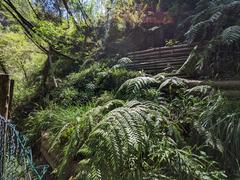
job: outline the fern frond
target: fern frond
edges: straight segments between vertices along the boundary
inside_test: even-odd
[[[200,86],[196,86],[192,88],[187,90],[187,93],[195,95],[205,96],[209,94],[213,89],[211,86],[206,85],[202,85]]]
[[[212,15],[209,19],[210,22],[213,23],[220,19],[220,18],[223,14],[224,13],[218,11]]]
[[[94,91],[96,89],[96,85],[92,83],[88,83],[87,85],[86,83],[86,89],[90,91]]]
[[[102,178],[102,177],[101,173],[99,169],[95,169],[97,168],[93,166],[90,171],[88,175],[87,174],[87,179],[92,180],[101,180]]]
[[[240,41],[240,26],[232,26],[230,27],[229,27],[222,32],[221,37],[223,43],[229,45],[233,44],[234,43],[239,43]]]
[[[133,108],[138,106],[142,104],[141,102],[136,100],[132,100],[132,101],[127,102],[125,106],[129,108]]]
[[[165,75],[169,75],[166,73],[160,73],[154,76],[154,78],[158,81],[164,80],[163,79],[167,76]]]
[[[197,37],[197,36],[201,34],[202,35],[201,31],[202,32],[203,32],[205,28],[209,27],[210,26],[210,22],[206,20],[207,21],[204,21],[200,22],[195,25],[191,27],[190,28],[188,32],[186,33],[185,34],[187,42],[190,43],[194,42],[194,41]]]
[[[72,123],[68,123],[63,126],[63,127],[58,133],[54,139],[51,143],[51,145],[48,151],[50,152],[53,151],[54,147],[61,142],[60,141],[60,140],[66,130],[68,130],[68,129],[71,124]]]
[[[96,165],[100,169],[104,166],[108,167],[113,171],[111,175],[113,176],[122,172],[122,168],[126,166],[124,163],[128,162],[131,156],[144,152],[146,147],[148,143],[148,138],[147,137],[149,133],[153,133],[153,129],[156,123],[153,116],[158,116],[163,113],[160,112],[167,109],[162,110],[161,107],[151,102],[129,101],[125,106],[115,109],[107,114],[94,129],[89,136],[86,144],[93,153],[94,151],[94,156],[91,162]],[[99,165],[100,162],[105,164]]]
[[[183,87],[185,84],[184,80],[180,78],[176,77],[172,77],[170,78],[166,78],[161,84],[159,88],[160,90],[164,88],[165,87],[171,87],[169,86],[173,87],[171,86],[178,87]]]
[[[213,24],[219,20],[223,13],[218,11],[216,12],[211,16],[210,17],[209,19],[202,21],[201,21],[198,23],[192,26],[191,27],[187,33],[185,35],[188,42],[191,43],[197,38],[199,37],[197,36],[201,36],[202,39],[206,38],[204,37],[205,35],[204,31],[206,31],[206,29],[213,25]]]
[[[236,1],[238,0],[232,2],[228,4],[227,3],[224,9],[225,12],[227,12],[231,13],[235,15],[239,15],[240,9],[240,1]]]
[[[221,29],[225,28],[225,25],[229,22],[225,22],[230,18],[228,17],[235,17],[236,19],[239,17],[240,9],[240,2],[238,1],[234,1],[229,3],[219,2],[209,1],[211,2],[205,1],[203,1],[199,3],[197,7],[204,7],[200,11],[199,13],[195,14],[193,18],[192,19],[192,24],[195,24],[190,27],[190,28],[186,34],[185,32],[186,40],[190,43],[191,43],[197,39],[204,39],[209,35],[205,32],[207,32],[209,28],[213,28],[210,30],[215,33],[211,35],[214,36],[218,35],[221,30]]]
[[[130,58],[126,57],[119,59],[116,65],[113,66],[113,68],[120,68],[125,67],[129,64],[133,62],[132,61]]]
[[[132,63],[132,60],[130,58],[126,57],[122,58],[118,60],[118,64],[126,65],[127,64]]]
[[[128,96],[138,94],[141,90],[145,88],[159,83],[153,78],[149,77],[139,77],[132,79],[128,80],[124,83],[122,84],[117,93],[117,96],[120,95],[124,94]]]
[[[96,125],[104,116],[106,114],[111,111],[115,109],[123,106],[124,105],[124,101],[116,99],[109,101],[103,105],[102,106],[98,106],[92,109],[86,113],[84,117],[85,123],[88,122],[89,132],[93,129]]]

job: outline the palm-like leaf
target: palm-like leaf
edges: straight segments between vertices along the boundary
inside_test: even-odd
[[[238,163],[240,159],[239,157],[240,139],[239,140],[240,132],[240,122],[239,103],[235,105],[236,107],[234,108],[234,103],[229,104],[225,103],[224,99],[222,98],[218,98],[218,100],[213,102],[209,102],[209,105],[205,111],[201,114],[200,118],[202,126],[206,131],[211,133],[211,139],[220,140],[221,144],[223,147],[223,157],[225,162],[229,162],[225,164],[225,165],[233,167],[237,165],[238,167]],[[229,111],[233,111],[232,113]]]
[[[228,28],[223,31],[221,35],[222,41],[224,43],[230,45],[234,43],[239,43],[240,41],[240,26],[232,26]]]
[[[193,24],[185,35],[188,42],[191,43],[195,40],[198,39],[204,39],[208,36],[210,36],[206,33],[210,27],[211,29],[212,37],[210,38],[215,38],[222,30],[222,29],[226,28],[226,24],[228,24],[228,21],[229,17],[237,19],[238,17],[239,19],[240,6],[240,2],[238,1],[233,1],[229,3],[208,1],[210,2],[205,3],[207,2],[202,3],[205,8],[205,9],[201,8],[199,8],[204,10],[202,10],[191,18]],[[228,36],[229,36],[232,32],[234,37],[236,32],[236,29],[232,30],[231,29],[231,28],[227,30]],[[199,3],[199,6],[201,6],[201,3]]]
[[[154,127],[158,124],[160,125],[161,114],[162,115],[165,113],[166,109],[163,109],[159,106],[151,102],[143,102],[133,101],[128,103],[123,107],[118,108],[112,111],[106,115],[103,119],[94,129],[87,140],[86,144],[91,151],[94,152],[94,157],[92,157],[92,163],[96,165],[100,170],[105,171],[101,167],[106,166],[108,167],[113,171],[111,172],[112,178],[124,170],[122,168],[126,166],[126,162],[134,156],[139,155],[144,152],[145,152],[150,134],[154,136],[158,135],[154,133]],[[105,162],[107,163],[102,165],[100,165]],[[155,121],[159,121],[157,124]],[[96,150],[95,148],[99,148]]]
[[[194,154],[189,147],[183,149],[179,149],[175,140],[165,135],[174,132],[179,135],[180,131],[179,127],[166,119],[167,115],[166,110],[156,104],[149,102],[130,101],[125,106],[115,109],[107,114],[94,129],[90,134],[88,139],[85,144],[79,152],[83,152],[87,148],[91,153],[86,157],[90,161],[84,165],[89,167],[95,178],[96,174],[99,179],[139,179],[139,173],[141,174],[140,178],[147,177],[154,177],[158,179],[169,177],[173,178],[177,176],[188,179],[197,178],[201,179],[206,175],[206,171],[211,172],[206,177],[214,179],[211,173],[219,173],[217,176],[224,179],[224,173],[214,170],[215,166],[213,162],[210,164],[204,164],[207,162],[206,155],[202,156],[198,156]],[[149,153],[147,160],[143,156]],[[153,165],[154,164],[154,169],[147,169]],[[85,162],[87,160],[83,160],[79,163]],[[80,173],[78,178],[81,178]]]
[[[204,31],[211,26],[222,16],[222,12],[218,12],[214,13],[212,16],[211,15],[209,19],[202,21],[201,21],[198,23],[192,26],[189,30],[185,35],[187,39],[188,42],[191,43],[200,35],[202,39],[206,37],[203,37],[207,35]]]
[[[130,58],[126,57],[119,59],[116,65],[113,66],[113,68],[120,68],[125,67],[130,63],[132,63],[132,60]]]
[[[180,78],[176,77],[172,77],[170,78],[166,78],[161,84],[159,88],[160,90],[164,88],[165,87],[173,87],[171,86],[178,87],[183,87],[185,84],[184,80]]]
[[[188,93],[195,95],[205,96],[209,94],[213,89],[211,86],[206,85],[202,85],[200,86],[196,86],[192,88],[187,90]]]
[[[159,83],[153,78],[151,77],[138,77],[136,78],[127,80],[126,82],[122,84],[117,93],[117,95],[121,95],[125,93],[127,95],[133,95],[138,93],[143,89],[149,86],[151,86]]]

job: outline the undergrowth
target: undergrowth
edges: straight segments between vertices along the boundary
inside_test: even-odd
[[[32,142],[39,140],[43,134],[47,135],[49,151],[57,155],[59,161],[58,166],[53,172],[57,179],[158,179],[226,179],[227,175],[238,174],[238,151],[239,143],[237,137],[239,132],[238,128],[238,105],[232,112],[227,109],[226,100],[217,92],[207,86],[199,86],[189,89],[186,82],[176,77],[165,77],[163,73],[156,76],[148,76],[140,72],[130,72],[123,67],[111,68],[103,64],[97,63],[78,72],[68,75],[57,90],[52,91],[50,96],[46,99],[47,107],[32,114],[25,121],[25,129]],[[235,168],[229,169],[228,164]]]

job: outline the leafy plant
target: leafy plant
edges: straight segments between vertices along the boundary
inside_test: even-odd
[[[201,118],[201,122],[203,127],[210,132],[214,137],[219,139],[222,144],[223,148],[222,161],[223,166],[225,166],[230,173],[230,174],[234,174],[239,170],[238,166],[239,160],[239,151],[238,153],[239,145],[239,138],[237,138],[239,135],[239,103],[237,102],[225,102],[224,99],[220,98],[215,102],[209,102],[209,105],[207,109],[202,113]],[[231,167],[234,169],[229,169],[226,167]]]
[[[131,79],[126,81],[126,82],[122,84],[117,93],[117,94],[121,94],[122,92],[126,93],[127,96],[135,95],[137,94],[143,89],[149,86],[151,86],[155,84],[159,84],[158,83],[154,78],[148,77],[136,77],[138,78]]]
[[[199,60],[203,64],[200,70],[200,74],[213,78],[223,78],[227,76],[233,76],[239,72],[239,70],[237,58],[237,51],[239,51],[239,35],[240,37],[239,28],[239,9],[240,5],[239,1],[232,0],[218,1],[206,1],[202,0],[204,1],[199,1],[196,5],[196,9],[193,15],[189,16],[184,23],[179,26],[184,26],[188,24],[189,28],[185,34],[187,43],[197,42],[204,46],[204,50],[201,50],[199,54],[200,56]],[[208,41],[208,44],[204,43]]]
[[[79,153],[85,155],[87,160],[80,160],[80,172],[77,176],[78,178],[91,177],[97,175],[98,179],[133,179],[152,178],[175,179],[184,178],[191,179],[207,177],[211,179],[225,178],[224,172],[212,170],[210,170],[216,166],[208,161],[205,154],[204,156],[193,154],[189,148],[179,149],[176,143],[177,141],[171,138],[171,132],[176,132],[175,136],[179,135],[181,130],[176,124],[167,120],[166,118],[168,114],[166,110],[153,103],[149,103],[133,101],[125,105],[124,107],[118,108],[108,113],[98,125],[93,129],[84,145],[80,148]],[[90,174],[82,174],[85,170],[92,173]]]
[[[223,43],[225,43],[229,45],[233,44],[234,43],[238,43],[240,39],[240,26],[233,26],[229,27],[223,31],[221,35]]]

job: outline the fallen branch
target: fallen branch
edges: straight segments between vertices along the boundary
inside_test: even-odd
[[[214,88],[224,90],[229,89],[233,90],[236,89],[240,89],[240,81],[236,80],[230,80],[220,81],[204,80],[195,80],[181,79],[190,87],[191,87],[203,85],[208,85]]]

